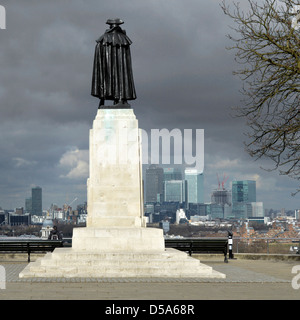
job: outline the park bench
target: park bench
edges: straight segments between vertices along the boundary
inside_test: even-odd
[[[0,243],[0,252],[26,252],[28,255],[28,262],[30,262],[30,254],[33,252],[53,252],[55,248],[59,247],[63,247],[63,241],[61,240],[5,240],[1,240]]]
[[[224,262],[228,263],[227,254],[228,242],[228,238],[183,238],[175,239],[165,239],[165,248],[173,248],[182,251],[188,252],[190,256],[194,253],[220,253],[224,254]]]

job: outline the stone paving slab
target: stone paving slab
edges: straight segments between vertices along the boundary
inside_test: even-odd
[[[238,283],[241,282],[253,282],[258,283],[273,282],[282,283],[291,281],[289,280],[281,279],[270,275],[245,269],[240,267],[229,264],[214,264],[214,270],[227,274],[225,279],[216,278],[210,279],[212,278],[75,278],[19,278],[18,275],[24,269],[27,264],[23,263],[4,263],[3,265],[6,270],[6,282],[36,282],[71,283],[91,283],[89,282],[105,283],[109,282],[114,283],[129,283],[133,282],[154,283],[159,282],[163,283],[168,282],[234,282]]]

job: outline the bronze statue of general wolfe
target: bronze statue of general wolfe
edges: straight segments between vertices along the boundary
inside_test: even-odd
[[[127,36],[125,31],[119,26],[125,22],[119,19],[110,19],[106,22],[110,27],[97,41],[95,49],[92,83],[91,95],[100,98],[99,108],[131,108],[127,101],[136,99],[136,95],[133,77],[130,47],[132,42]],[[113,100],[113,105],[105,107],[105,100]]]

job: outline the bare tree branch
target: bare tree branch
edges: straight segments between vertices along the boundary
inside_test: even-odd
[[[300,60],[300,1],[284,0],[265,0],[258,3],[252,0],[248,0],[249,12],[243,12],[238,3],[233,3],[233,11],[227,6],[224,0],[221,6],[225,14],[234,20],[235,24],[233,29],[234,36],[228,35],[234,44],[229,50],[235,50],[235,60],[243,67],[233,73],[240,76],[243,82],[242,92],[245,97],[244,104],[235,108],[236,116],[246,118],[250,130],[247,134],[249,141],[245,142],[246,149],[249,154],[257,159],[264,157],[272,160],[275,164],[273,170],[278,170],[281,175],[287,175],[292,178],[300,180]],[[299,31],[297,25],[297,19],[299,19]],[[299,187],[294,194],[300,191]]]

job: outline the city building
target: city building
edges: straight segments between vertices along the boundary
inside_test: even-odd
[[[65,220],[65,212],[62,210],[54,210],[56,211],[52,211],[51,215],[53,219],[61,220]]]
[[[217,218],[223,218],[221,219],[230,218],[232,215],[231,193],[230,191],[225,189],[224,184],[221,189],[219,185],[219,189],[213,191],[211,197],[210,212],[212,219]]]
[[[49,237],[50,233],[53,229],[54,224],[53,223],[52,219],[48,218],[46,218],[43,222],[43,224],[41,230],[41,238],[45,240],[47,240]]]
[[[155,165],[150,165],[146,170],[146,175],[145,194],[146,192],[145,201],[147,203],[151,202],[154,203],[159,202],[159,203],[163,201],[163,194],[164,190],[163,186],[164,174],[163,168],[159,167]]]
[[[45,216],[41,215],[37,216],[39,215],[32,215],[31,218],[31,224],[36,225],[42,225],[45,218]]]
[[[20,214],[13,212],[9,212],[8,217],[8,223],[10,226],[25,225],[30,225],[31,223],[31,218],[30,213]]]
[[[270,218],[268,217],[262,217],[264,216],[260,217],[259,216],[255,217],[248,217],[247,222],[252,222],[260,224],[266,224],[270,223]]]
[[[23,215],[24,214],[24,210],[23,207],[20,207],[15,209],[15,213],[19,215]]]
[[[32,211],[32,198],[30,197],[31,198],[26,198],[25,201],[25,212],[27,213],[31,213]]]
[[[176,213],[176,223],[179,224],[181,219],[186,220],[187,220],[187,218],[185,212],[182,208],[181,208],[177,210]]]
[[[31,196],[32,202],[32,209],[31,211],[32,215],[42,215],[42,188],[37,186],[38,187],[32,188],[32,198]]]
[[[0,210],[0,225],[8,224],[7,223],[7,216],[8,216],[5,212],[4,210]]]
[[[247,216],[248,218],[253,217],[264,217],[264,215],[263,202],[252,202],[247,204]]]
[[[77,224],[82,224],[86,223],[87,218],[87,214],[85,213],[81,213],[83,214],[79,214],[77,218]]]
[[[186,190],[185,185],[185,181],[179,180],[168,180],[164,182],[164,201],[167,202],[177,202],[181,203],[185,202],[185,196]]]
[[[205,216],[210,215],[210,203],[191,203],[193,204],[189,204],[189,206],[188,215],[192,216],[194,215]]]
[[[250,215],[251,217],[252,213],[252,204],[250,208],[250,203],[255,203],[256,201],[256,181],[250,180],[240,180],[238,181],[232,181],[232,215],[236,218],[246,218]]]
[[[229,190],[223,189],[221,190],[214,190],[212,193],[211,198],[211,202],[216,204],[223,205],[228,204],[226,205],[231,205],[231,193]]]
[[[197,169],[193,168],[188,168],[186,169],[185,170],[185,180],[187,183],[187,197],[186,202],[187,200],[188,205],[192,203],[204,203],[204,179],[203,172],[199,172]]]
[[[164,173],[164,181],[177,180],[183,180],[182,177],[182,171],[178,168],[165,168],[163,169]]]
[[[246,203],[251,202],[256,202],[256,181],[250,180],[242,180],[240,181],[232,181],[232,202],[242,202]]]
[[[227,219],[231,218],[232,213],[232,209],[231,205],[225,204],[210,203],[209,206],[209,211],[211,219]]]

